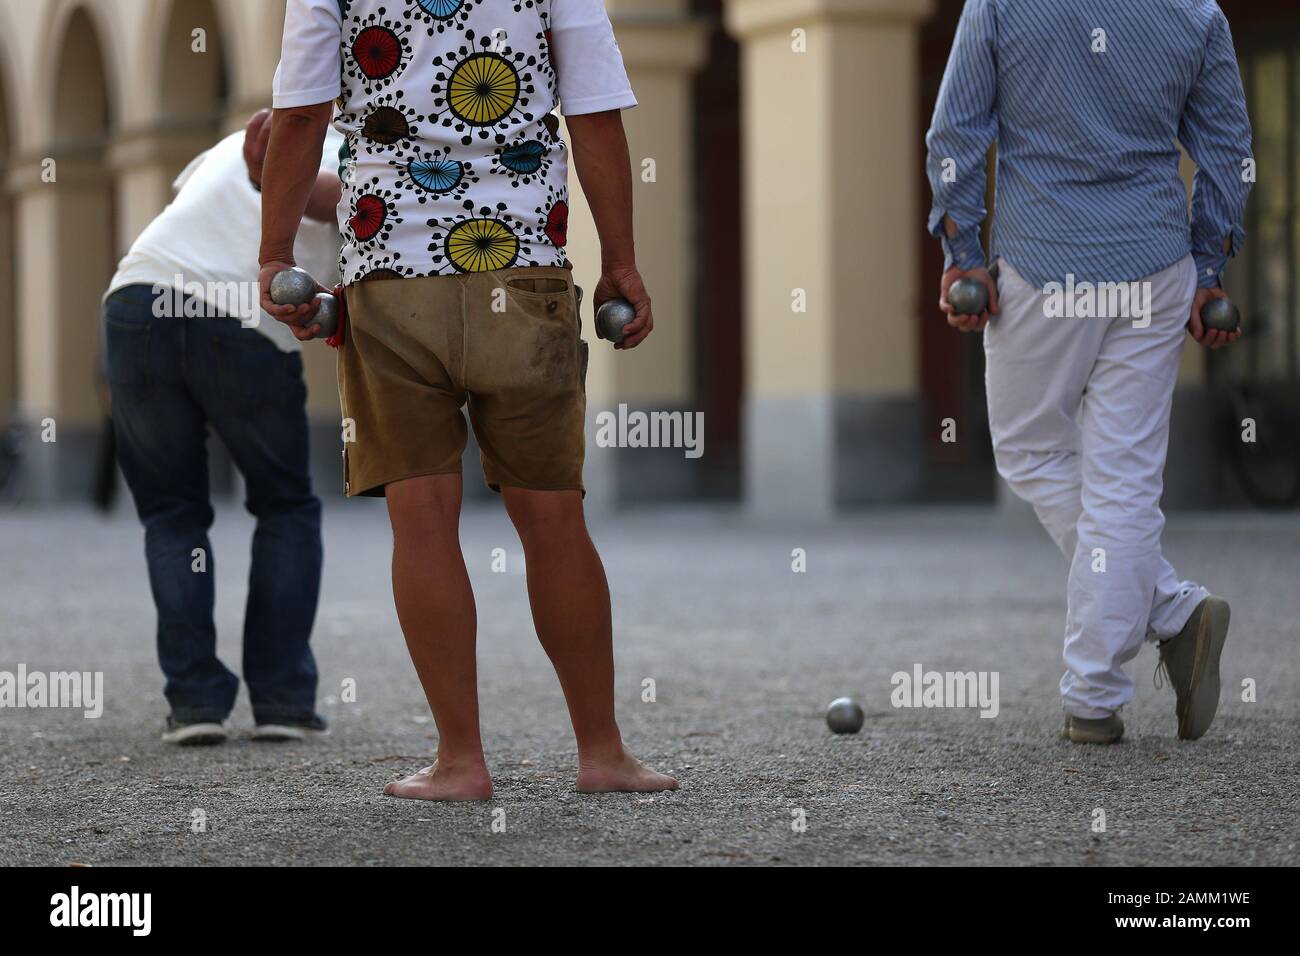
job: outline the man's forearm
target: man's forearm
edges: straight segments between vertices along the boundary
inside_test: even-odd
[[[979,226],[987,214],[984,202],[988,141],[995,134],[991,113],[981,111],[979,115],[953,117],[948,114],[958,106],[946,107],[942,99],[927,137],[927,174],[931,185],[933,200],[928,225],[929,232],[941,241],[945,254],[945,264],[967,269],[985,265]]]
[[[987,214],[984,203],[987,153],[997,134],[996,9],[991,0],[971,0],[964,6],[927,135],[927,173],[934,196],[927,229],[944,244],[945,265],[968,269],[984,266],[984,254],[980,239],[980,225]]]
[[[1253,178],[1244,175],[1244,169],[1252,158],[1250,121],[1241,76],[1229,27],[1220,10],[1212,23],[1200,71],[1185,101],[1177,137],[1197,167],[1193,183],[1191,231],[1193,253],[1197,267],[1199,287],[1217,287],[1227,260],[1239,249],[1244,237],[1242,222]]]
[[[273,111],[271,136],[263,166],[262,193],[262,234],[259,262],[292,261],[295,238],[317,181],[324,139],[332,111],[332,103]]]
[[[567,119],[575,168],[598,232],[601,249],[603,271],[635,266],[632,184],[628,146],[620,114],[617,110],[571,117]]]

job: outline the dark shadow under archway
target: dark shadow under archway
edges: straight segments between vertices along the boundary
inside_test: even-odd
[[[694,491],[699,497],[738,500],[742,489],[742,407],[744,384],[743,258],[741,136],[740,53],[738,44],[724,29],[722,0],[693,0],[692,12],[708,26],[708,48],[703,65],[695,80],[693,93],[695,248],[704,267],[697,271],[694,295],[696,396],[708,428],[709,453],[701,460],[700,485]]]

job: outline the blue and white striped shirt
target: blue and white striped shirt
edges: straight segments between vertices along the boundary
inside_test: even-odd
[[[985,215],[985,160],[989,145],[996,140],[996,206],[990,249],[1040,288],[1052,281],[1133,281],[1154,273],[1193,253],[1201,286],[1216,286],[1226,262],[1245,241],[1241,221],[1253,174],[1250,126],[1228,23],[1214,0],[966,0],[927,137],[927,170],[934,198],[928,230],[943,241],[948,266],[970,269],[986,264],[978,230]],[[1196,163],[1190,224],[1175,138]],[[955,237],[946,237],[945,215],[958,227]]]

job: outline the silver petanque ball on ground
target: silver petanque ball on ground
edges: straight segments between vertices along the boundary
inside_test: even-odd
[[[596,316],[596,326],[597,336],[617,344],[623,340],[625,327],[633,321],[636,316],[634,307],[625,299],[618,298],[608,300],[599,307]]]
[[[973,279],[967,278],[961,278],[952,283],[947,292],[947,299],[957,315],[978,315],[984,312],[988,306],[988,293],[984,284]]]
[[[271,282],[269,291],[272,301],[278,305],[305,305],[316,295],[317,284],[310,274],[301,268],[294,268],[283,270],[274,276]]]
[[[316,299],[319,304],[318,311],[313,323],[320,325],[320,329],[316,336],[319,340],[332,337],[338,331],[339,317],[339,304],[337,299],[332,293],[322,292],[316,295]]]
[[[826,710],[826,721],[830,730],[837,734],[854,734],[860,731],[865,721],[865,715],[861,706],[855,701],[847,697],[841,697],[832,701]]]
[[[1207,301],[1201,308],[1200,314],[1203,325],[1207,328],[1227,332],[1231,332],[1237,330],[1240,324],[1240,311],[1229,299],[1215,298]]]

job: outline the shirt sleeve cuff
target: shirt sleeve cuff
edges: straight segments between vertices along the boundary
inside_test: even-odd
[[[310,90],[277,92],[273,96],[273,108],[280,109],[317,105],[335,100],[340,95],[340,87],[337,83],[333,85]]]
[[[945,257],[945,271],[955,265],[959,269],[968,270],[986,267],[987,263],[978,228],[969,227],[959,231],[955,237],[943,236],[942,241]]]
[[[1197,270],[1197,282],[1198,288],[1213,288],[1221,286],[1221,276],[1226,263],[1226,257],[1207,258],[1198,256],[1194,258]]]
[[[574,116],[614,110],[630,109],[638,105],[633,90],[629,89],[619,93],[561,101],[560,105],[562,114],[566,116]]]

